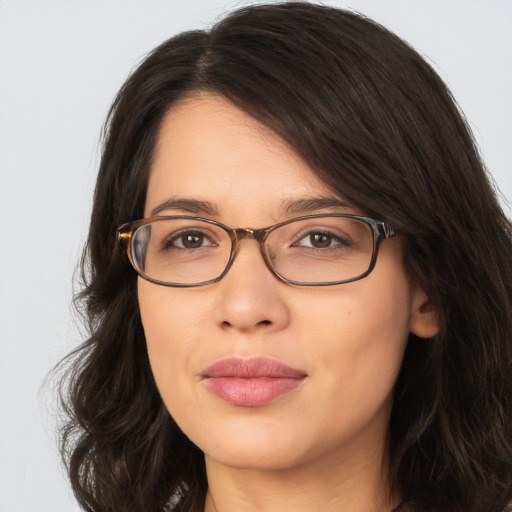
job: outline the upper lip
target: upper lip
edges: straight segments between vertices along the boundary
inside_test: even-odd
[[[242,379],[271,378],[291,378],[298,379],[306,377],[307,373],[289,366],[276,360],[264,357],[258,357],[246,358],[232,357],[217,361],[203,371],[202,378],[238,378]]]

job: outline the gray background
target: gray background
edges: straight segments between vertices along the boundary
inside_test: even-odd
[[[178,31],[205,26],[238,5],[248,3],[222,0],[56,1],[0,0],[0,439],[0,512],[72,512],[78,510],[59,465],[55,439],[55,401],[50,384],[42,388],[47,371],[82,338],[71,313],[72,276],[86,233],[99,150],[99,132],[110,101],[129,72],[148,50]],[[349,7],[369,15],[406,39],[433,63],[451,89],[468,118],[486,162],[504,195],[512,199],[512,178],[510,157],[512,106],[512,2],[508,0],[410,0],[325,1],[329,5]]]

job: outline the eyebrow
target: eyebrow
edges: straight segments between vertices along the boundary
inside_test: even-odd
[[[324,209],[335,210],[353,208],[350,204],[336,197],[309,197],[311,198],[291,199],[284,202],[280,209],[282,215],[286,215],[298,213],[309,213]],[[168,211],[177,211],[184,212],[196,215],[202,215],[219,216],[219,211],[212,202],[185,198],[170,198],[161,203],[151,210],[150,216],[156,216]]]
[[[312,198],[290,199],[284,203],[281,209],[285,214],[298,213],[308,213],[324,209],[334,210],[345,209],[350,209],[354,207],[348,203],[336,197],[310,197]]]
[[[150,216],[156,216],[166,211],[173,210],[195,214],[205,214],[214,216],[219,214],[218,211],[213,204],[207,201],[203,201],[183,198],[170,198],[158,205],[150,211]]]

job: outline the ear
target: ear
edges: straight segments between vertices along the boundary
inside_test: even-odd
[[[440,330],[438,318],[434,306],[424,291],[418,287],[413,290],[410,326],[410,332],[415,335],[421,338],[430,338],[437,334]]]

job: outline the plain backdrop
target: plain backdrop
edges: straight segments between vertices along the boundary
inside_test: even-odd
[[[82,339],[71,312],[72,276],[85,238],[99,153],[99,133],[110,101],[130,71],[150,49],[177,32],[206,26],[237,6],[249,3],[223,0],[123,0],[53,1],[0,0],[0,431],[0,512],[72,512],[78,510],[59,464],[55,430],[55,399],[51,385],[41,386],[50,368]],[[468,119],[485,160],[503,194],[512,199],[512,166],[510,152],[512,141],[512,0],[409,0],[353,0],[348,2],[326,0],[325,4],[352,8],[374,18],[408,41],[431,62],[451,88]]]

